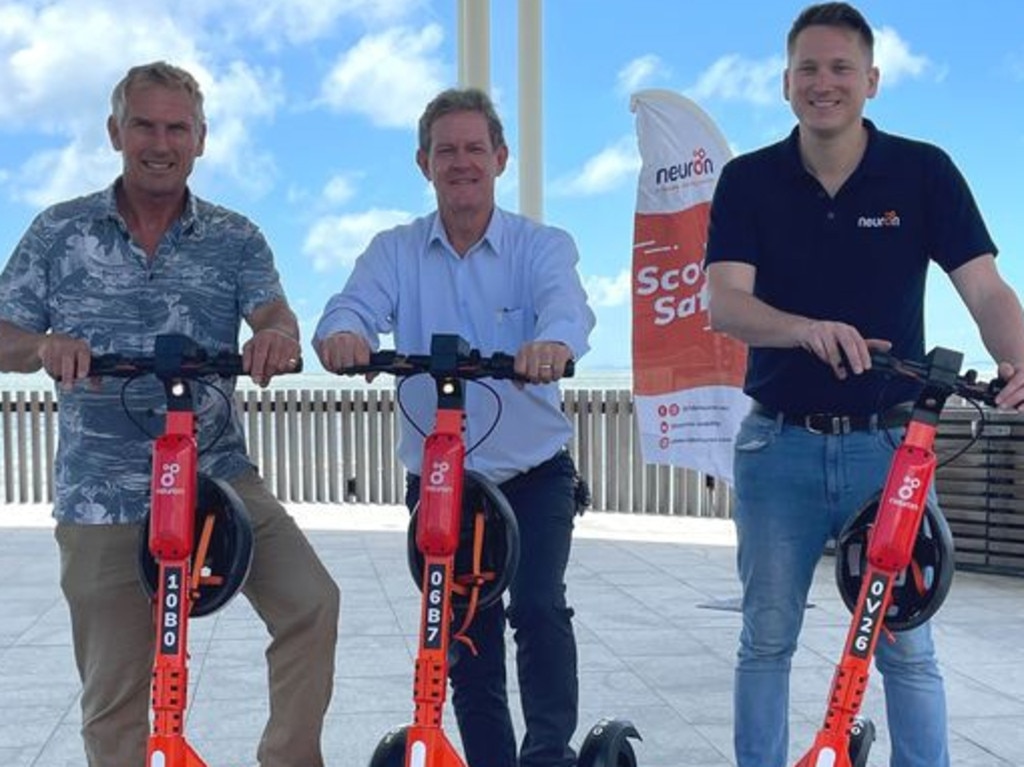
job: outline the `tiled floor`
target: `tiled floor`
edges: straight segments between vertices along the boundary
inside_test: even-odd
[[[728,607],[737,594],[731,524],[719,521],[612,515],[589,512],[579,524],[569,575],[570,598],[575,608],[581,672],[581,740],[590,724],[606,714],[632,719],[644,738],[636,747],[640,767],[724,767],[731,764],[731,685],[739,615]],[[305,506],[291,508],[343,589],[342,618],[334,697],[323,741],[329,767],[364,766],[384,731],[411,718],[412,660],[415,651],[419,597],[404,565],[404,511],[394,507]],[[0,764],[4,767],[84,767],[79,737],[78,684],[72,660],[67,614],[57,583],[56,547],[43,508],[8,507],[0,512]],[[935,624],[948,689],[953,764],[957,767],[1008,767],[1024,763],[1024,579],[961,572]],[[266,712],[262,625],[242,598],[221,611],[192,623],[191,705],[187,733],[210,767],[253,764],[255,748]],[[830,678],[850,619],[831,580],[831,562],[824,562],[816,582],[792,678],[791,761],[809,746],[822,715]],[[880,767],[889,761],[880,686],[874,676],[865,707],[882,731],[869,763]]]

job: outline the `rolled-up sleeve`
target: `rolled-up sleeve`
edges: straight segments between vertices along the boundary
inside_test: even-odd
[[[338,332],[354,332],[367,339],[373,349],[378,348],[380,335],[393,331],[398,288],[396,272],[397,243],[391,234],[384,232],[375,236],[366,250],[359,256],[343,289],[328,300],[314,335],[316,341]]]
[[[48,268],[50,245],[44,235],[43,216],[38,216],[16,246],[0,277],[0,318],[28,331],[41,333],[50,329],[50,313],[48,307],[49,279]]]

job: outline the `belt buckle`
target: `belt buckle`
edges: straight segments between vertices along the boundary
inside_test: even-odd
[[[825,435],[827,432],[814,426],[815,420],[818,416],[814,414],[810,414],[803,417],[803,428],[810,433],[817,435]]]
[[[830,435],[832,436],[849,434],[852,430],[849,416],[842,416],[822,414],[811,414],[804,417],[803,427],[809,432],[816,435]],[[827,422],[828,426],[824,428],[819,428],[813,424],[815,419],[819,419],[823,422]]]

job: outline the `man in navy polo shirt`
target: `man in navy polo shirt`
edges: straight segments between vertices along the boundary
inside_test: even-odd
[[[735,159],[724,168],[712,202],[707,258],[712,327],[750,345],[745,390],[755,402],[736,439],[735,465],[738,568],[743,587],[743,621],[735,680],[735,748],[738,767],[784,767],[787,758],[789,674],[813,573],[826,542],[883,483],[906,411],[894,408],[913,394],[870,374],[870,349],[891,349],[898,357],[924,358],[923,299],[928,263],[933,260],[946,271],[969,309],[1007,385],[997,400],[1002,407],[1020,409],[1024,400],[1024,316],[1018,298],[996,271],[994,246],[965,181],[947,155],[936,147],[883,133],[862,116],[865,101],[877,93],[880,72],[873,64],[873,34],[860,12],[845,3],[828,3],[805,8],[788,34],[784,93],[799,121],[788,139]],[[941,767],[949,765],[945,697],[928,623],[878,644],[876,663],[884,678],[893,767]],[[808,413],[840,417],[816,418],[813,430],[800,423]]]

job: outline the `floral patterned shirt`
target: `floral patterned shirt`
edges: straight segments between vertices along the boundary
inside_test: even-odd
[[[93,354],[115,353],[132,356],[152,354],[155,336],[174,332],[188,336],[209,352],[237,351],[241,320],[266,303],[285,298],[271,250],[257,227],[243,216],[190,195],[183,214],[164,235],[152,260],[132,239],[115,203],[116,182],[107,189],[48,208],[35,219],[17,246],[0,277],[0,318],[31,332],[53,332],[87,340]],[[59,425],[55,473],[56,496],[54,515],[60,523],[111,524],[139,522],[148,512],[152,439],[162,431],[166,407],[163,385],[150,375],[125,384],[123,379],[105,378],[98,387],[82,381],[69,391],[57,386]],[[241,420],[234,403],[235,380],[214,378],[195,383],[194,392],[201,472],[228,479],[252,466],[246,452]]]

